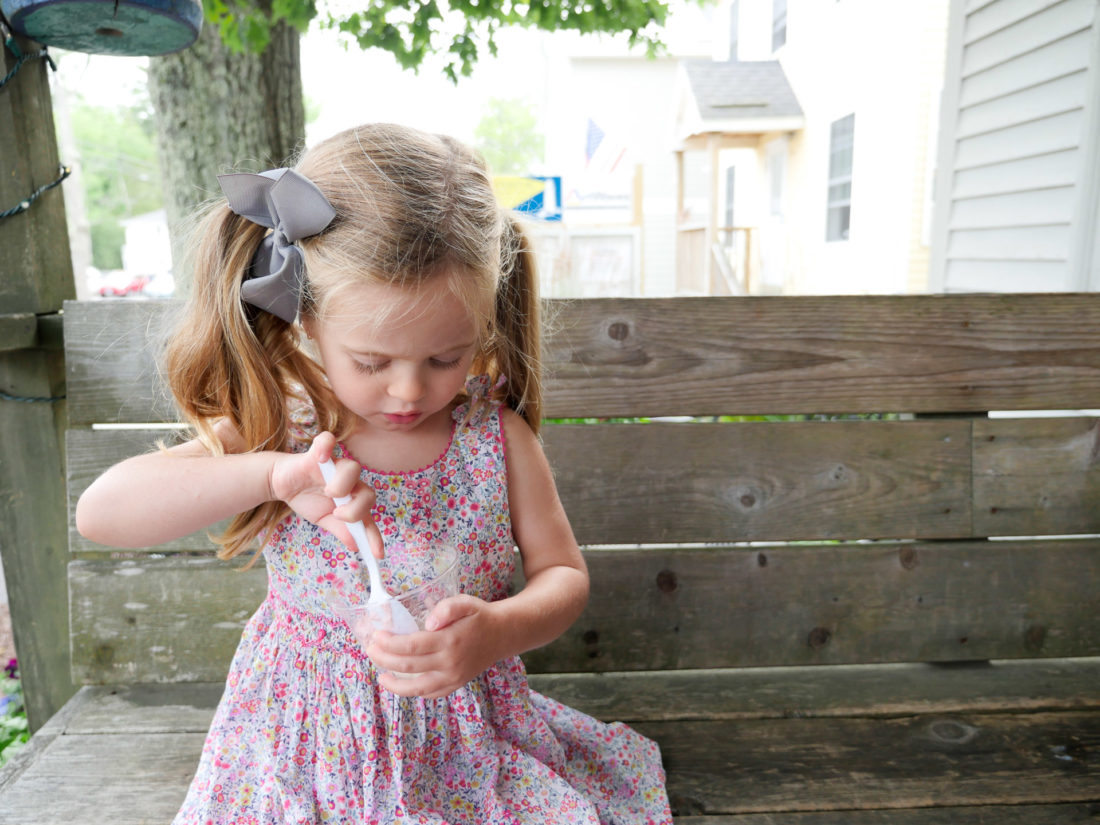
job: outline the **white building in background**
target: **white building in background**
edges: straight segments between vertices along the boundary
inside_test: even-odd
[[[930,284],[932,291],[957,292],[1100,291],[1100,85],[1100,4],[1095,0],[952,0],[936,190],[938,194],[933,233]]]
[[[945,55],[948,0],[913,2],[873,0],[728,0],[719,6],[728,23],[714,29],[729,32],[727,53],[705,63],[685,63],[676,104],[677,148],[684,160],[679,241],[681,290],[706,293],[799,294],[920,292],[927,290],[936,122]],[[701,177],[685,166],[702,155],[704,171]]]

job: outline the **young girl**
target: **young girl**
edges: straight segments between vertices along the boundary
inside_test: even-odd
[[[166,373],[177,402],[197,434],[190,443],[122,461],[90,486],[77,505],[77,528],[90,539],[117,546],[150,546],[234,517],[220,542],[225,559],[243,553],[259,537],[269,576],[269,594],[244,630],[197,772],[176,823],[417,823],[478,825],[671,822],[658,746],[621,724],[606,725],[530,690],[518,654],[555,639],[579,616],[588,595],[587,573],[537,438],[541,402],[537,284],[530,245],[509,214],[498,209],[483,162],[459,142],[390,125],[371,125],[344,132],[306,152],[296,169],[221,178],[229,205],[216,205],[201,226],[190,306],[167,351]],[[376,631],[365,650],[327,605],[330,594],[364,589],[349,523],[365,521],[378,558],[389,540],[409,534],[459,548],[461,594],[435,606],[424,631],[402,636]],[[517,546],[527,582],[521,592],[509,596]],[[326,486],[317,463],[332,457],[337,474]],[[171,495],[144,496],[151,487]]]

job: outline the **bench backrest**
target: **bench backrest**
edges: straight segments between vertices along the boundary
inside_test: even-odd
[[[987,411],[1077,410],[1100,407],[1100,294],[864,297],[597,299],[550,303],[554,329],[546,344],[549,419],[601,419],[545,425],[544,440],[564,504],[592,571],[593,591],[587,612],[559,642],[524,656],[533,671],[589,671],[1100,655],[1100,419],[1093,417],[988,417]],[[70,590],[74,678],[81,683],[221,680],[244,623],[263,597],[267,581],[262,567],[240,574],[215,559],[203,533],[160,547],[124,552],[88,543],[71,528],[72,504],[91,480],[113,462],[150,447],[176,415],[157,379],[149,342],[164,327],[170,304],[122,301],[66,304],[65,325],[70,427],[67,440],[71,542]]]

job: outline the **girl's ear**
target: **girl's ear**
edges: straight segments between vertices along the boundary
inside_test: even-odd
[[[307,339],[312,340],[315,338],[316,332],[316,319],[311,315],[302,315],[300,321],[302,327],[305,332]]]

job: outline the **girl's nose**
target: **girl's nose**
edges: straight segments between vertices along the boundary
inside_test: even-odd
[[[417,369],[411,368],[398,371],[389,387],[390,395],[409,404],[420,400],[424,393],[424,383]]]

